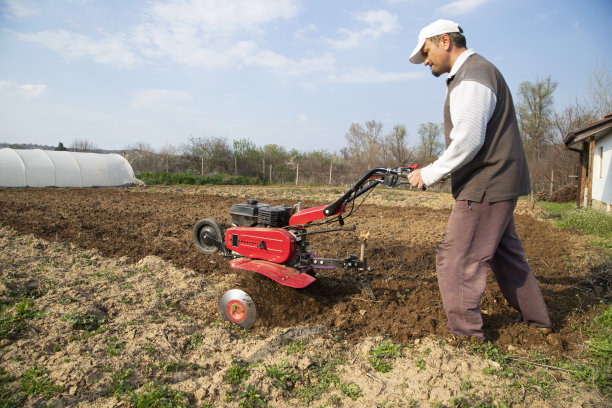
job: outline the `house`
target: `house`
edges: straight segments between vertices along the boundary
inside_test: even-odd
[[[569,149],[580,153],[579,157],[578,192],[576,203],[578,207],[587,206],[585,207],[603,208],[610,212],[612,205],[612,112],[602,119],[589,124],[567,135],[564,139],[564,143]]]

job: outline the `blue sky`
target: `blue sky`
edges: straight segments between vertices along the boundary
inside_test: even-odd
[[[610,40],[611,0],[527,0],[326,0],[0,0],[0,142],[56,145],[60,140],[67,146],[77,138],[89,140],[104,149],[120,149],[142,140],[156,148],[185,143],[189,137],[226,137],[230,141],[247,137],[259,146],[276,143],[289,149],[338,151],[347,144],[344,136],[353,122],[381,121],[387,134],[397,124],[406,125],[410,144],[416,144],[419,123],[442,121],[445,81],[431,76],[429,69],[407,61],[421,27],[439,18],[453,19],[463,27],[469,46],[498,66],[516,96],[519,83],[550,77],[559,83],[555,96],[556,109],[587,100],[591,75],[598,63],[612,70],[612,44]]]

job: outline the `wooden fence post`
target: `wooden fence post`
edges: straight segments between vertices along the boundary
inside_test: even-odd
[[[333,162],[330,162],[329,177],[329,185],[333,184],[332,183],[332,172]]]
[[[295,185],[297,186],[299,183],[299,164],[300,163],[296,164],[296,176]]]
[[[553,194],[554,188],[554,170],[555,169],[551,170],[551,176],[550,191],[549,200],[550,200]]]

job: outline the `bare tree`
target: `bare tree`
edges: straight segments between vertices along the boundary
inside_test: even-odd
[[[366,121],[366,129],[364,141],[364,150],[367,167],[370,167],[381,164],[379,161],[383,160],[383,148],[382,150],[383,143],[382,136],[383,124],[374,120]]]
[[[353,162],[354,171],[361,171],[365,168],[374,166],[385,160],[385,153],[384,142],[382,134],[383,130],[383,124],[374,120],[370,120],[365,123],[365,129],[360,123],[352,123],[345,137],[348,143],[348,147],[342,153]]]
[[[612,85],[610,75],[606,65],[602,61],[601,65],[598,61],[594,70],[593,70],[589,85],[591,94],[598,118],[602,118],[606,115],[612,112]]]
[[[529,81],[522,82],[519,86],[519,99],[516,105],[519,125],[521,134],[528,156],[533,157],[537,159],[541,158],[544,146],[552,142],[552,124],[553,104],[554,102],[553,95],[559,83],[552,80],[550,76],[542,80],[537,80],[533,83]]]
[[[69,150],[77,152],[94,152],[99,150],[99,147],[89,140],[77,138],[75,139],[74,139],[70,146]]]
[[[392,132],[386,136],[385,143],[388,147],[396,165],[403,165],[408,164],[412,160],[414,160],[412,151],[407,146],[407,132],[404,125],[395,125]]]
[[[592,109],[587,108],[577,102],[575,104],[567,107],[560,112],[554,112],[552,116],[553,133],[552,140],[555,145],[563,144],[563,138],[570,133],[579,129],[596,120],[597,118],[597,113]]]
[[[540,182],[549,185],[553,190],[573,184],[570,177],[577,174],[577,164],[578,166],[577,154],[567,149],[563,141],[564,137],[570,133],[579,129],[596,120],[596,115],[593,110],[577,103],[567,107],[560,112],[555,112],[552,117],[553,131],[553,144],[547,149],[547,153],[538,165],[531,163],[531,167],[535,169],[536,177],[541,172]]]
[[[365,134],[366,132],[362,125],[358,123],[351,123],[349,130],[345,135],[348,145],[344,150],[344,154],[346,158],[354,160],[358,162],[363,158],[365,148],[364,144]]]
[[[136,174],[148,172],[152,173],[160,171],[158,167],[159,165],[159,161],[153,147],[149,143],[142,141],[138,141],[125,147],[125,157],[129,162]]]
[[[420,143],[417,149],[417,160],[419,165],[423,167],[435,161],[442,152],[444,148],[444,145],[440,139],[442,133],[443,125],[430,122],[420,124],[417,132],[420,137]]]
[[[241,175],[255,177],[256,175],[263,176],[262,171],[262,152],[252,141],[247,138],[243,138],[233,141],[234,169],[236,173]]]
[[[233,169],[233,162],[232,151],[228,143],[226,138],[218,137],[190,137],[188,143],[182,145],[183,155],[191,159],[191,172],[207,174],[214,173],[230,173]]]

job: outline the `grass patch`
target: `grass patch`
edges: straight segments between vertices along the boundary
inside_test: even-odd
[[[612,333],[612,305],[606,305],[602,313],[592,319],[586,320],[583,327],[576,328],[589,337],[586,342],[587,348],[581,361],[563,358],[557,359],[537,353],[533,353],[527,358],[518,357],[510,353],[505,353],[488,343],[483,345],[471,344],[470,349],[484,358],[496,362],[501,366],[497,369],[490,369],[487,373],[501,377],[512,379],[517,386],[538,394],[546,399],[554,396],[555,387],[558,382],[555,375],[563,375],[571,382],[587,389],[596,389],[608,397],[612,396]]]
[[[203,176],[199,175],[166,173],[143,173],[136,176],[147,185],[266,185],[267,183],[260,178],[221,174]]]
[[[245,391],[240,391],[237,395],[240,400],[239,405],[240,408],[245,408],[266,407],[266,405],[262,395],[256,388],[254,385],[249,385]]]
[[[117,372],[112,375],[110,383],[107,389],[108,393],[113,395],[115,398],[120,399],[124,395],[130,393],[134,390],[135,386],[131,383],[130,379],[132,376],[132,370],[128,369],[124,369]]]
[[[396,358],[401,356],[402,346],[399,344],[395,345],[390,341],[384,341],[380,343],[369,352],[370,356],[368,359],[374,369],[382,373],[386,373],[392,370],[392,361]]]
[[[296,383],[299,379],[299,376],[292,368],[288,367],[288,362],[285,360],[275,365],[265,366],[266,374],[269,378],[270,376],[273,380],[273,385],[278,388],[282,389],[284,391],[292,390]]]
[[[248,366],[244,363],[239,361],[235,361],[230,367],[224,377],[224,381],[230,385],[237,386],[250,377],[250,372]]]
[[[559,215],[561,217],[553,221],[554,225],[560,228],[565,228],[574,230],[583,234],[596,236],[608,240],[612,240],[612,216],[601,211],[591,208],[586,208],[576,209],[574,203],[562,203],[564,204],[543,202],[538,204],[545,210],[553,214]]]
[[[342,394],[346,396],[352,400],[353,401],[357,400],[358,398],[362,396],[362,392],[358,384],[348,382],[350,383],[341,383],[339,387]]]
[[[74,311],[64,315],[61,320],[68,322],[73,330],[82,330],[90,332],[95,330],[99,328],[106,320],[88,312],[82,312]]]
[[[53,384],[48,375],[48,371],[43,368],[35,366],[25,371],[15,384],[16,377],[11,376],[0,366],[0,407],[19,407],[23,405],[29,396],[41,396],[47,400],[64,391],[64,388]],[[13,387],[8,386],[12,383]]]
[[[173,390],[166,384],[161,384],[154,382],[147,383],[142,391],[132,393],[130,400],[131,405],[135,408],[156,407],[184,407],[188,405],[183,402],[184,397],[182,393]]]
[[[10,313],[6,307],[0,312],[0,339],[14,339],[16,338],[29,327],[27,320],[32,319],[39,316],[39,310],[34,305],[32,300],[25,297],[23,297],[21,301],[15,304],[14,309],[16,313]]]
[[[125,348],[125,344],[118,341],[117,337],[115,336],[109,336],[111,337],[107,337],[107,344],[106,351],[109,355],[113,356],[117,356],[120,350],[122,350]]]
[[[584,330],[589,338],[586,342],[588,348],[585,353],[586,362],[564,361],[555,364],[560,367],[568,369],[574,379],[590,385],[596,388],[609,397],[612,395],[612,305],[606,305],[606,307],[600,315],[585,323]]]
[[[295,395],[306,405],[308,405],[323,395],[329,388],[333,384],[340,385],[340,380],[336,373],[337,362],[333,361],[321,361],[311,365],[301,379],[304,384],[295,390]]]
[[[292,341],[290,342],[285,346],[287,354],[291,355],[296,354],[303,354],[306,348],[306,346],[302,339],[297,341]]]

